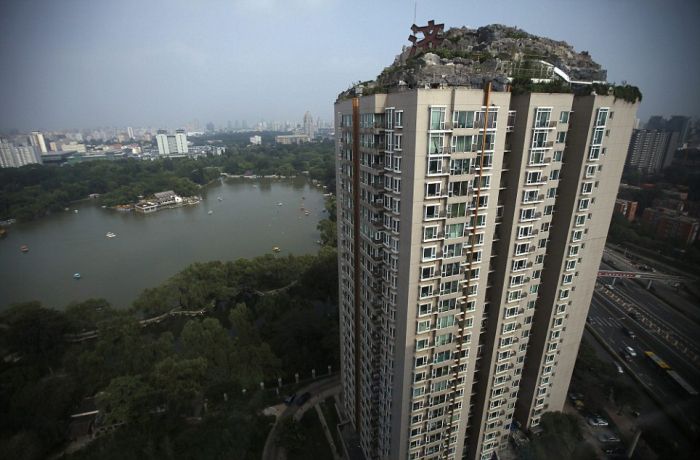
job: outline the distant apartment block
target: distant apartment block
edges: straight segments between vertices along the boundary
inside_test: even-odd
[[[686,245],[691,244],[698,239],[698,234],[700,230],[700,220],[683,215],[677,211],[663,208],[646,208],[642,215],[641,221],[643,226],[654,232],[656,238],[667,240],[672,240]]]
[[[630,222],[633,222],[635,219],[638,203],[635,201],[626,200],[622,199],[616,199],[615,201],[614,212],[621,214]]]
[[[30,164],[38,164],[42,162],[36,148],[32,146],[18,146],[4,139],[0,138],[0,167],[4,168],[15,167],[19,167]]]
[[[30,134],[29,139],[30,145],[37,148],[37,150],[40,154],[44,154],[48,152],[48,151],[45,139],[42,133],[38,131],[34,131]]]
[[[295,134],[291,135],[279,135],[274,138],[276,143],[285,145],[300,144],[310,142],[310,137],[306,134]]]
[[[633,131],[627,156],[627,165],[640,171],[646,174],[659,172],[662,168],[671,142],[673,133],[664,131],[641,129],[637,129]]]
[[[261,145],[262,141],[262,140],[261,136],[257,135],[253,136],[252,135],[249,139],[249,142],[253,145]]]
[[[156,140],[159,154],[162,155],[188,154],[188,146],[187,135],[184,130],[178,129],[174,135],[167,134],[167,132],[160,129],[156,135]]]

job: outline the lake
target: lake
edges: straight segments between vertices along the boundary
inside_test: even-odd
[[[69,211],[52,215],[34,222],[16,224],[8,227],[8,236],[0,240],[0,310],[13,303],[39,299],[44,306],[62,309],[70,302],[94,298],[106,298],[114,307],[127,308],[143,289],[157,286],[192,263],[253,257],[272,252],[274,246],[281,248],[279,255],[316,253],[319,248],[317,222],[325,216],[323,191],[300,178],[293,180],[270,180],[228,179],[211,185],[202,190],[203,202],[198,205],[164,210],[149,214],[104,209],[91,202],[83,202],[73,205]],[[19,248],[26,244],[30,249],[23,254]],[[75,272],[80,272],[81,280],[72,279]],[[106,238],[108,232],[116,233],[116,238]],[[302,211],[301,206],[311,212],[308,216]]]

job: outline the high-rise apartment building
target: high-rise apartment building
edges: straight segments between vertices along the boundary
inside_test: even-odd
[[[3,138],[0,138],[0,167],[4,168],[9,167],[20,167],[24,165],[42,163],[38,152],[38,148],[32,146],[20,145],[16,145]]]
[[[335,105],[341,360],[344,410],[358,433],[362,450],[369,459],[487,459],[508,443],[508,436],[515,421],[525,428],[537,426],[544,412],[562,409],[580,342],[638,105],[610,95],[587,94],[585,82],[575,82],[579,92],[539,93],[528,87],[512,93],[503,79],[478,85],[429,84],[411,89],[405,85],[372,87],[371,95],[361,95],[367,88],[358,87],[341,95]]]
[[[160,155],[187,154],[188,152],[188,144],[186,132],[181,129],[177,129],[175,135],[170,135],[164,130],[158,130],[156,137],[157,146]]]
[[[36,147],[40,154],[44,154],[48,152],[46,144],[45,139],[42,133],[38,131],[33,131],[29,137],[30,145]]]

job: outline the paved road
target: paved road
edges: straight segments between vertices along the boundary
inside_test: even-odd
[[[618,355],[613,359],[620,361],[620,349],[626,346],[631,346],[637,351],[637,357],[628,360],[627,365],[661,400],[665,402],[668,409],[691,424],[700,425],[700,404],[697,397],[691,398],[683,394],[677,386],[647,358],[642,353],[647,350],[653,350],[681,374],[695,371],[676,350],[661,340],[643,325],[626,315],[624,311],[608,298],[597,291],[594,295],[589,313],[588,323]],[[621,330],[623,326],[635,332],[637,337],[633,340]]]
[[[276,429],[281,419],[294,416],[298,420],[304,412],[314,407],[317,403],[334,394],[340,392],[340,376],[336,375],[331,377],[314,382],[299,390],[296,394],[301,395],[307,392],[311,394],[311,398],[301,406],[294,403],[286,407],[284,411],[278,416],[276,421],[269,433],[266,441],[262,457],[262,460],[277,460],[281,458],[287,458],[283,448],[278,448],[276,441]]]

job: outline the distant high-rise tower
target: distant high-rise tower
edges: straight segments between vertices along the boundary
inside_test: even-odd
[[[181,129],[177,129],[175,135],[170,135],[164,130],[157,130],[156,139],[158,150],[160,155],[187,154],[188,152],[188,145],[186,132]]]
[[[537,72],[562,85],[561,93],[540,93],[528,85],[510,93],[506,74],[487,84],[477,68],[443,79],[447,72],[456,72],[455,65],[433,70],[437,63],[410,75],[417,83],[410,89],[399,70],[382,73],[396,79],[379,81],[368,96],[361,95],[368,87],[358,87],[340,95],[335,105],[340,327],[343,407],[357,434],[367,459],[490,459],[505,446],[516,421],[525,429],[538,425],[544,412],[562,410],[587,315],[638,104],[607,95],[587,95],[591,82],[544,64]],[[590,66],[599,76],[604,73],[593,62]],[[526,34],[529,47],[538,43]]]
[[[44,154],[48,152],[48,151],[44,137],[42,133],[38,131],[32,131],[29,137],[29,140],[31,145],[37,148],[37,149],[40,154]]]
[[[135,139],[134,134],[134,132],[132,127],[127,127],[127,134],[129,139]]]
[[[309,138],[309,140],[313,140],[315,135],[315,127],[313,122],[313,118],[309,111],[304,114],[303,121],[303,128],[304,132]]]
[[[17,146],[3,138],[0,138],[0,167],[4,168],[11,167],[19,167],[30,164],[42,163],[39,153],[39,149],[37,147],[23,145]]]

